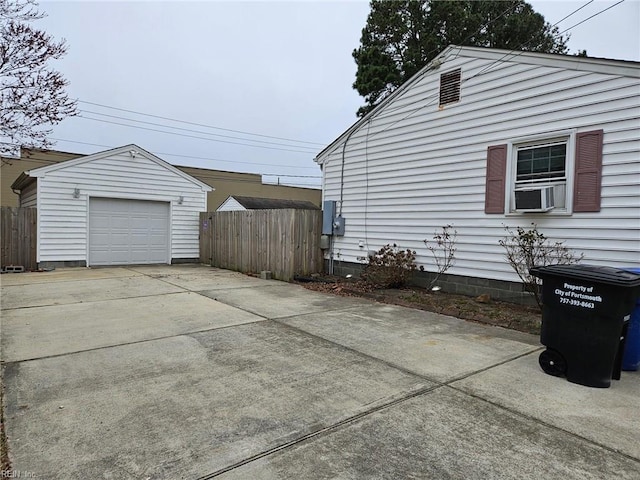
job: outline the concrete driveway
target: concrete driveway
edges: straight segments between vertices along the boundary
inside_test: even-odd
[[[266,281],[215,268],[189,265],[93,269],[67,269],[54,272],[2,275],[2,354],[7,432],[14,470],[46,479],[309,478],[480,478],[640,479],[640,374],[627,372],[608,389],[585,388],[541,373],[536,360],[541,349],[537,337],[435,314],[358,299],[335,297],[274,281]]]

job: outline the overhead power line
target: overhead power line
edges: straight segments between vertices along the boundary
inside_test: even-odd
[[[167,128],[188,132],[219,137],[252,142],[288,147],[308,149],[312,152],[318,151],[316,148],[288,144],[277,142],[273,142],[262,140],[256,140],[234,136],[220,134],[198,130],[178,127],[165,124],[144,121],[116,115],[112,115],[83,109],[80,112],[128,121],[131,122]]]
[[[493,62],[468,79],[469,80],[481,75],[496,65],[503,62],[505,58],[510,57],[512,58],[518,56],[523,53],[522,47],[528,45],[534,39],[532,38],[527,41],[522,43],[516,48],[511,50],[499,59]],[[565,20],[569,18],[590,4],[594,2],[594,0],[589,0],[588,2],[574,10],[570,13],[552,25],[552,27],[555,27]],[[554,36],[559,37],[564,33],[568,31],[583,22],[580,23],[568,28]],[[588,18],[592,18],[602,13],[612,7],[609,7]],[[625,0],[621,0],[618,4],[623,2]]]
[[[194,122],[157,115],[106,105],[83,100],[78,100],[78,102],[110,109],[164,120],[196,126],[208,128],[241,134],[273,139],[319,146],[325,146],[325,144],[320,142],[313,142],[282,137],[267,135],[244,131],[225,128]]]
[[[294,175],[286,174],[266,173],[261,173],[261,175],[266,176],[288,177],[297,178],[322,178],[322,176],[316,175]]]
[[[282,167],[300,169],[312,169],[317,170],[318,167],[310,166],[295,166],[283,164],[253,162],[239,161],[223,159],[188,155],[164,152],[155,152],[154,150],[153,154],[160,156],[169,156],[192,159],[209,161],[226,163],[241,164],[266,166],[277,167]],[[51,137],[51,140],[70,143],[100,147],[110,149],[115,147],[111,145],[98,144],[87,142],[77,141]],[[194,168],[203,168],[201,167],[191,167]]]
[[[317,150],[298,150],[283,148],[249,144],[225,140],[221,140],[193,135],[162,130],[135,125],[131,125],[119,122],[90,117],[83,115],[79,115],[71,118],[77,118],[90,120],[105,123],[123,126],[127,127],[177,136],[198,139],[215,142],[239,145],[249,147],[292,152],[297,153],[312,154]],[[308,147],[298,147],[301,148],[310,148]]]
[[[561,19],[556,22],[553,26],[557,26],[558,25],[568,18],[572,16],[579,11],[586,7],[590,4],[595,0],[589,0],[589,1],[580,7],[570,13]],[[558,36],[559,35],[560,35],[564,32],[559,32]]]
[[[591,19],[624,2],[626,0],[621,0],[616,3],[606,8],[587,18],[560,32],[560,34],[562,34],[582,24]]]

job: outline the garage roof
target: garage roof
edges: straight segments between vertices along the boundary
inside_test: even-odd
[[[20,190],[33,181],[32,177],[40,177],[45,175],[50,172],[108,157],[110,156],[128,152],[134,157],[138,155],[156,163],[170,171],[199,186],[204,191],[211,191],[215,189],[166,162],[155,155],[134,144],[127,145],[66,161],[28,171],[21,174],[12,185],[11,189]]]

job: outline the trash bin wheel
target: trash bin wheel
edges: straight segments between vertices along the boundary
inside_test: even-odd
[[[543,371],[548,374],[554,376],[563,376],[566,372],[566,362],[562,355],[555,350],[547,349],[541,353],[539,357],[539,363]]]

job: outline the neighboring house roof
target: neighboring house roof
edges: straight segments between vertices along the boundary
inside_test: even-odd
[[[493,60],[495,65],[506,62],[514,62],[598,73],[605,73],[640,78],[640,62],[568,55],[539,53],[476,47],[463,47],[451,45],[442,52],[418,72],[384,99],[380,104],[352,125],[329,145],[316,155],[314,161],[321,165],[327,156],[346,140],[365,123],[374,117],[391,102],[418,81],[427,72],[438,69],[443,63],[452,58],[464,57]]]
[[[29,176],[27,172],[22,172],[14,182],[12,183],[11,188],[13,190],[22,190],[30,184],[35,182],[35,177]]]
[[[230,199],[233,198],[245,208],[250,210],[257,209],[306,209],[319,210],[319,208],[310,201],[294,200],[281,199],[263,198],[239,196],[232,195],[226,199],[223,205]]]
[[[34,169],[20,174],[20,175],[12,185],[11,188],[15,190],[21,190],[36,178],[43,176],[50,172],[93,161],[126,152],[130,152],[134,155],[140,155],[151,161],[156,163],[189,181],[199,186],[204,191],[211,191],[215,189],[203,182],[184,172],[151,153],[134,144],[127,145],[85,156]]]

